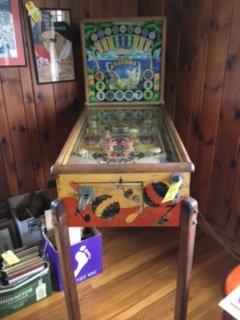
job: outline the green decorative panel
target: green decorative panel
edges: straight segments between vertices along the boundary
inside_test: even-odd
[[[115,22],[111,21],[101,22],[85,22],[83,25],[84,40],[83,45],[85,53],[85,67],[88,102],[96,104],[97,103],[147,102],[154,103],[162,101],[161,92],[161,78],[164,36],[164,19],[159,20],[128,22],[129,21]]]

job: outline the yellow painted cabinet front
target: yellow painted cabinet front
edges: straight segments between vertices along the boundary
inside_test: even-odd
[[[69,225],[97,226],[179,226],[179,220],[180,200],[189,195],[189,185],[190,173],[184,173],[178,174],[183,180],[175,199],[164,204],[163,200],[171,185],[170,173],[131,173],[129,174],[63,174],[59,175],[57,180],[59,197],[63,200],[67,209]]]

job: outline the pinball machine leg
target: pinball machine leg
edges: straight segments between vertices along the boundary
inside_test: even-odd
[[[231,315],[224,311],[222,315],[222,320],[234,320],[234,319]]]
[[[68,318],[70,320],[81,320],[80,309],[78,299],[77,289],[74,274],[72,268],[72,262],[70,252],[70,245],[68,229],[66,222],[66,212],[63,203],[59,200],[54,200],[51,204],[51,208],[53,212],[53,216],[54,232],[56,240],[57,247],[59,255],[62,275],[64,287],[64,291],[67,310]]]
[[[178,265],[177,284],[175,305],[175,309],[174,320],[185,320],[187,316],[188,297],[189,293],[189,287],[191,276],[192,264],[194,248],[196,226],[197,220],[198,205],[196,200],[192,198],[188,198],[182,202],[181,217],[181,228],[180,233],[179,256]]]

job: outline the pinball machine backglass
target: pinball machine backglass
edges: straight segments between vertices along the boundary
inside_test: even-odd
[[[83,53],[86,105],[51,172],[57,174],[58,197],[65,200],[68,224],[74,226],[179,226],[180,201],[189,195],[190,174],[194,168],[172,122],[166,112],[164,105],[164,78],[166,22],[164,17],[143,17],[139,18],[105,19],[91,19],[81,21],[82,49]]]

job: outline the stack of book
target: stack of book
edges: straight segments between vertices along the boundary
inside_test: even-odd
[[[30,277],[39,273],[46,267],[46,263],[41,256],[39,250],[38,246],[30,246],[26,247],[15,250],[14,249],[14,253],[20,262],[9,265],[3,258],[0,254],[0,288],[11,285],[15,285],[19,283],[24,281]]]

